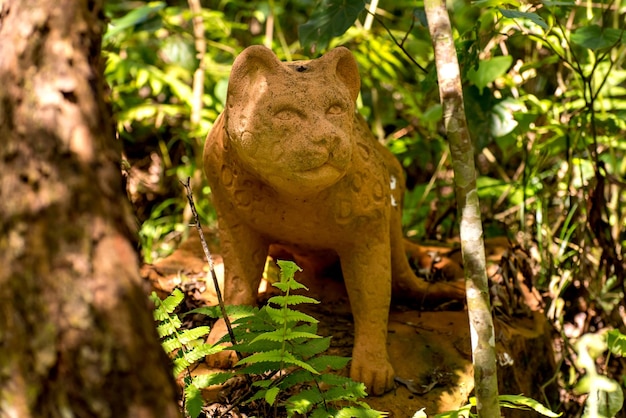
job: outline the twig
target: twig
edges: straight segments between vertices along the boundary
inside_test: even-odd
[[[212,279],[215,289],[221,313],[226,325],[231,343],[234,345],[237,342],[233,330],[232,325],[227,315],[226,308],[215,271],[212,257],[204,236],[198,214],[194,203],[192,191],[190,184],[190,179],[188,176],[186,184],[181,181],[181,184],[185,187],[187,196],[195,223],[195,226],[199,234],[205,257],[208,263]],[[242,354],[236,351],[235,352],[239,360],[243,358]]]
[[[415,23],[415,17],[412,18],[411,24],[408,30],[405,34],[401,42],[398,41],[391,31],[381,19],[369,10],[367,10],[368,16],[374,16],[377,22],[383,26],[392,40],[396,45],[412,63],[420,69],[423,73],[428,74],[428,70],[421,66],[405,48],[404,44],[413,28]]]

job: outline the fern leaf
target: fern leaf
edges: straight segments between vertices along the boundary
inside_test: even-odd
[[[227,314],[232,321],[239,318],[253,315],[260,309],[257,307],[245,305],[230,305],[226,306],[226,310]],[[221,309],[217,306],[207,306],[203,307],[196,308],[186,313],[185,315],[192,314],[200,314],[205,315],[212,318],[221,318],[222,316]]]
[[[173,374],[176,378],[177,377],[179,376],[181,372],[191,365],[188,360],[183,357],[178,357],[173,360]]]
[[[264,352],[259,352],[251,355],[239,361],[236,365],[237,366],[245,364],[250,364],[260,362],[276,362],[280,363],[283,359],[280,349],[275,349],[277,350],[272,350]]]
[[[292,261],[286,260],[277,260],[276,263],[279,267],[281,271],[281,279],[292,279],[296,272],[303,271],[297,264]]]
[[[259,380],[252,383],[252,386],[255,387],[266,389],[273,385],[276,382],[273,380],[268,379],[266,380]]]
[[[269,299],[267,303],[272,303],[281,306],[285,306],[302,304],[306,303],[313,304],[319,304],[320,302],[313,298],[301,295],[287,295],[289,296],[281,295],[277,295],[279,296],[274,296]]]
[[[182,349],[183,347],[182,343],[181,343],[177,338],[173,337],[162,341],[161,344],[166,353],[169,354],[178,349]]]
[[[157,327],[157,332],[160,338],[172,335],[176,333],[178,328],[182,325],[180,321],[176,316],[172,316],[170,321],[160,323]]]
[[[325,337],[323,338],[310,339],[298,344],[292,344],[291,352],[300,357],[305,358],[310,358],[326,351],[330,346],[331,337]]]
[[[237,369],[237,373],[241,375],[261,375],[273,371],[280,370],[281,366],[281,362],[260,362],[258,363],[251,364],[238,370]]]
[[[264,398],[267,391],[268,390],[263,389],[261,390],[259,390],[252,395],[251,397],[247,398],[244,402],[245,404],[249,404],[250,403]]]
[[[200,345],[195,347],[189,351],[185,352],[184,356],[189,363],[193,364],[199,360],[204,358],[209,355],[215,354],[224,350],[226,348],[223,346],[204,343]]]
[[[289,373],[278,383],[281,388],[285,389],[290,388],[296,385],[314,381],[314,375],[310,372],[306,370],[302,369],[298,369]]]
[[[321,372],[329,368],[332,370],[339,370],[343,368],[348,364],[351,359],[349,357],[345,357],[328,355],[324,355],[322,356],[316,357],[308,360],[308,363],[317,370]]]
[[[288,398],[285,403],[285,407],[290,417],[296,414],[306,414],[310,411],[319,403],[323,401],[320,391],[316,388],[312,388],[300,392]]]
[[[319,383],[326,385],[330,387],[335,386],[340,386],[344,388],[354,394],[354,396],[358,398],[367,396],[365,386],[362,382],[357,382],[348,377],[329,373],[327,374],[321,374],[318,380]]]
[[[195,340],[205,336],[209,334],[210,328],[207,326],[199,326],[194,328],[188,329],[181,332],[178,337],[182,344],[187,344]]]
[[[311,372],[311,373],[318,374],[316,370],[306,363],[296,358],[290,353],[279,350],[271,350],[273,351],[255,353],[243,359],[237,363],[237,365],[250,364],[264,362],[275,362],[298,366]]]
[[[169,314],[173,313],[180,304],[184,298],[184,295],[180,289],[175,288],[169,296],[162,301],[161,305],[165,310]]]
[[[359,406],[345,407],[338,411],[335,415],[336,418],[383,418],[388,416],[388,413],[375,410],[371,409],[367,404],[363,406]]]
[[[318,404],[314,410],[310,413],[309,417],[312,418],[321,418],[334,417],[337,412],[336,408],[333,408],[332,405]]]
[[[267,340],[258,340],[253,343],[251,342],[242,341],[239,343],[231,347],[234,350],[241,353],[251,353],[267,351],[279,350],[282,346],[282,342],[279,342]]]
[[[166,310],[162,307],[161,301],[158,297],[154,291],[151,299],[154,303],[155,304],[155,308],[153,311],[153,317],[156,322],[160,322],[162,321],[169,320],[169,315]]]
[[[235,375],[234,373],[230,372],[217,372],[215,373],[198,375],[193,377],[191,384],[200,389],[215,385],[223,384],[224,383]]]
[[[361,383],[362,387],[361,389],[349,384],[345,386],[336,386],[332,387],[325,391],[322,395],[326,402],[343,401],[355,401],[362,397],[366,396],[365,390],[365,386]],[[358,390],[362,389],[362,392]]]
[[[300,283],[293,279],[290,280],[286,282],[280,282],[272,283],[272,286],[277,288],[283,292],[283,293],[287,293],[292,290],[298,290],[303,289],[308,291],[308,288],[304,285]]]
[[[203,400],[200,389],[193,385],[189,385],[184,388],[185,396],[185,405],[187,413],[191,418],[197,418],[202,411],[203,404]]]
[[[273,405],[280,390],[278,387],[272,387],[265,392],[265,396],[264,397],[267,403],[271,406]]]
[[[264,306],[262,310],[266,311],[271,319],[273,321],[278,324],[292,323],[296,323],[300,321],[305,322],[312,323],[316,323],[320,322],[311,316],[295,310],[289,309],[279,309],[273,308],[269,306]]]
[[[315,339],[322,337],[315,334],[307,332],[300,332],[289,329],[284,330],[280,329],[274,331],[263,333],[259,335],[254,339],[250,343],[254,343],[261,340],[267,340],[279,342],[293,340],[299,338]]]

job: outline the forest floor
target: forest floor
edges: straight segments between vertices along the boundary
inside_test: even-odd
[[[390,417],[410,417],[423,407],[428,415],[456,409],[466,404],[474,388],[469,325],[466,308],[458,302],[431,307],[426,311],[419,306],[410,306],[394,303],[389,318],[388,352],[396,373],[396,389],[380,397],[369,397],[365,400],[372,408],[389,413]],[[487,244],[494,294],[496,339],[499,368],[500,393],[526,395],[544,403],[554,402],[557,390],[546,383],[555,375],[550,328],[543,315],[540,299],[524,279],[525,263],[523,253],[500,239]],[[207,269],[199,239],[193,235],[170,256],[150,265],[143,265],[142,274],[162,298],[168,295],[174,287],[181,287],[187,295],[184,309],[189,310],[202,305],[215,305],[217,301],[212,285],[206,285]],[[322,302],[307,308],[307,312],[319,320],[318,333],[323,336],[332,336],[330,353],[350,357],[353,344],[353,324],[345,288],[338,278],[318,278],[311,280],[304,277],[303,281],[309,288],[308,295]],[[211,411],[227,410],[240,389],[228,385],[205,391],[204,395]],[[211,244],[217,275],[222,278],[223,268],[217,246]],[[529,412],[508,410],[506,417],[539,416]],[[223,416],[246,416],[253,413],[242,408],[234,408],[235,413]],[[193,373],[209,373],[214,372],[201,362]],[[441,247],[432,251],[449,252],[450,248]],[[261,303],[268,295],[262,292],[259,297]],[[188,326],[199,325],[191,322]]]

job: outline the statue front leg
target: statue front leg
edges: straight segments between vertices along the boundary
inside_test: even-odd
[[[222,254],[224,262],[224,285],[223,294],[226,305],[256,305],[259,286],[268,250],[268,245],[260,235],[245,224],[240,222],[233,216],[220,217],[220,237]],[[237,360],[235,352],[231,350],[225,350],[214,355],[207,357],[207,363],[213,367],[224,368],[231,367]],[[207,341],[209,343],[214,344],[227,334],[227,328],[224,319],[219,319],[212,328]]]
[[[339,252],[345,282],[349,297],[355,325],[355,336],[350,375],[353,380],[360,381],[366,384],[369,394],[380,395],[394,387],[394,371],[389,359],[386,346],[388,321],[391,293],[391,267],[390,258],[389,235],[385,234],[387,238],[375,243],[375,238],[369,237],[359,240],[359,244]]]

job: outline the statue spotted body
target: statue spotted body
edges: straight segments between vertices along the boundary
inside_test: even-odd
[[[376,141],[362,117],[355,110],[355,103],[360,90],[360,79],[355,59],[347,48],[338,47],[316,60],[282,63],[267,47],[251,46],[239,55],[232,68],[225,111],[217,120],[206,141],[204,152],[204,168],[210,184],[217,213],[225,274],[224,296],[227,304],[255,304],[260,280],[270,245],[276,244],[299,253],[326,251],[338,255],[354,318],[355,338],[350,374],[353,379],[364,382],[371,394],[381,394],[393,387],[394,372],[386,351],[387,323],[392,290],[405,296],[463,297],[463,290],[448,283],[428,283],[415,276],[407,261],[401,227],[401,204],[404,191],[404,177],[400,164],[390,152]],[[224,351],[207,359],[214,366],[230,366],[235,358],[232,351]],[[208,340],[215,342],[226,333],[225,323],[217,321]]]

